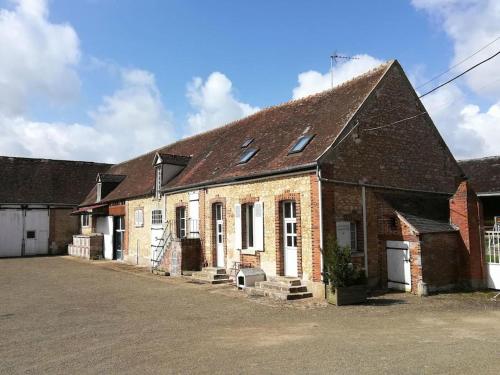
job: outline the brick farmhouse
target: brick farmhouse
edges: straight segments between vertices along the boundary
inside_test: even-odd
[[[253,115],[207,132],[187,138],[111,167],[99,175],[97,183],[78,207],[85,225],[70,249],[70,253],[122,260],[128,263],[151,266],[152,262],[160,263],[172,273],[198,269],[205,265],[229,270],[247,267],[261,268],[267,277],[282,276],[298,277],[317,296],[323,295],[321,250],[327,241],[334,237],[339,244],[350,247],[353,262],[366,272],[370,287],[377,288],[393,287],[417,293],[453,288],[461,285],[482,286],[484,277],[480,261],[482,250],[478,228],[480,219],[477,199],[462,170],[441,137],[397,61],[390,61],[331,90],[265,109]]]

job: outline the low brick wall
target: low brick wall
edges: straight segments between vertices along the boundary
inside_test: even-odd
[[[169,272],[171,276],[178,276],[182,274],[182,271],[197,271],[201,270],[202,249],[200,239],[183,239],[179,240],[174,240],[166,251],[163,262],[163,267]]]

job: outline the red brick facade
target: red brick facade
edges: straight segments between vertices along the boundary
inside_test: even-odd
[[[463,181],[450,201],[450,221],[459,228],[463,252],[462,265],[460,274],[461,278],[470,282],[472,286],[477,286],[482,285],[484,279],[483,258],[483,253],[480,230],[481,221],[480,210],[480,205],[477,196],[470,186],[468,181]]]

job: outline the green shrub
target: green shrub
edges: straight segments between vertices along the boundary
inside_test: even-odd
[[[334,237],[330,236],[326,242],[323,251],[323,259],[325,279],[332,287],[344,287],[363,284],[365,283],[365,271],[355,268],[351,260],[351,251],[349,247],[340,247]]]

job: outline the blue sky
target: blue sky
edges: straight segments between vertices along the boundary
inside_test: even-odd
[[[0,0],[0,37],[5,53],[15,57],[0,64],[0,82],[4,92],[15,92],[0,100],[0,153],[25,156],[115,161],[130,157],[181,137],[212,128],[265,107],[325,89],[331,51],[362,58],[336,66],[337,83],[388,59],[397,58],[416,85],[435,75],[500,35],[500,10],[493,0],[342,1],[231,1],[227,0],[179,1],[85,0],[80,1]],[[488,137],[500,115],[496,112],[500,90],[500,82],[485,89],[465,80],[424,102],[448,144],[459,157],[482,156],[500,151]],[[499,78],[499,69],[489,67],[474,82]],[[499,42],[476,57],[483,58],[500,46]],[[449,73],[444,79],[476,62],[472,60]]]

